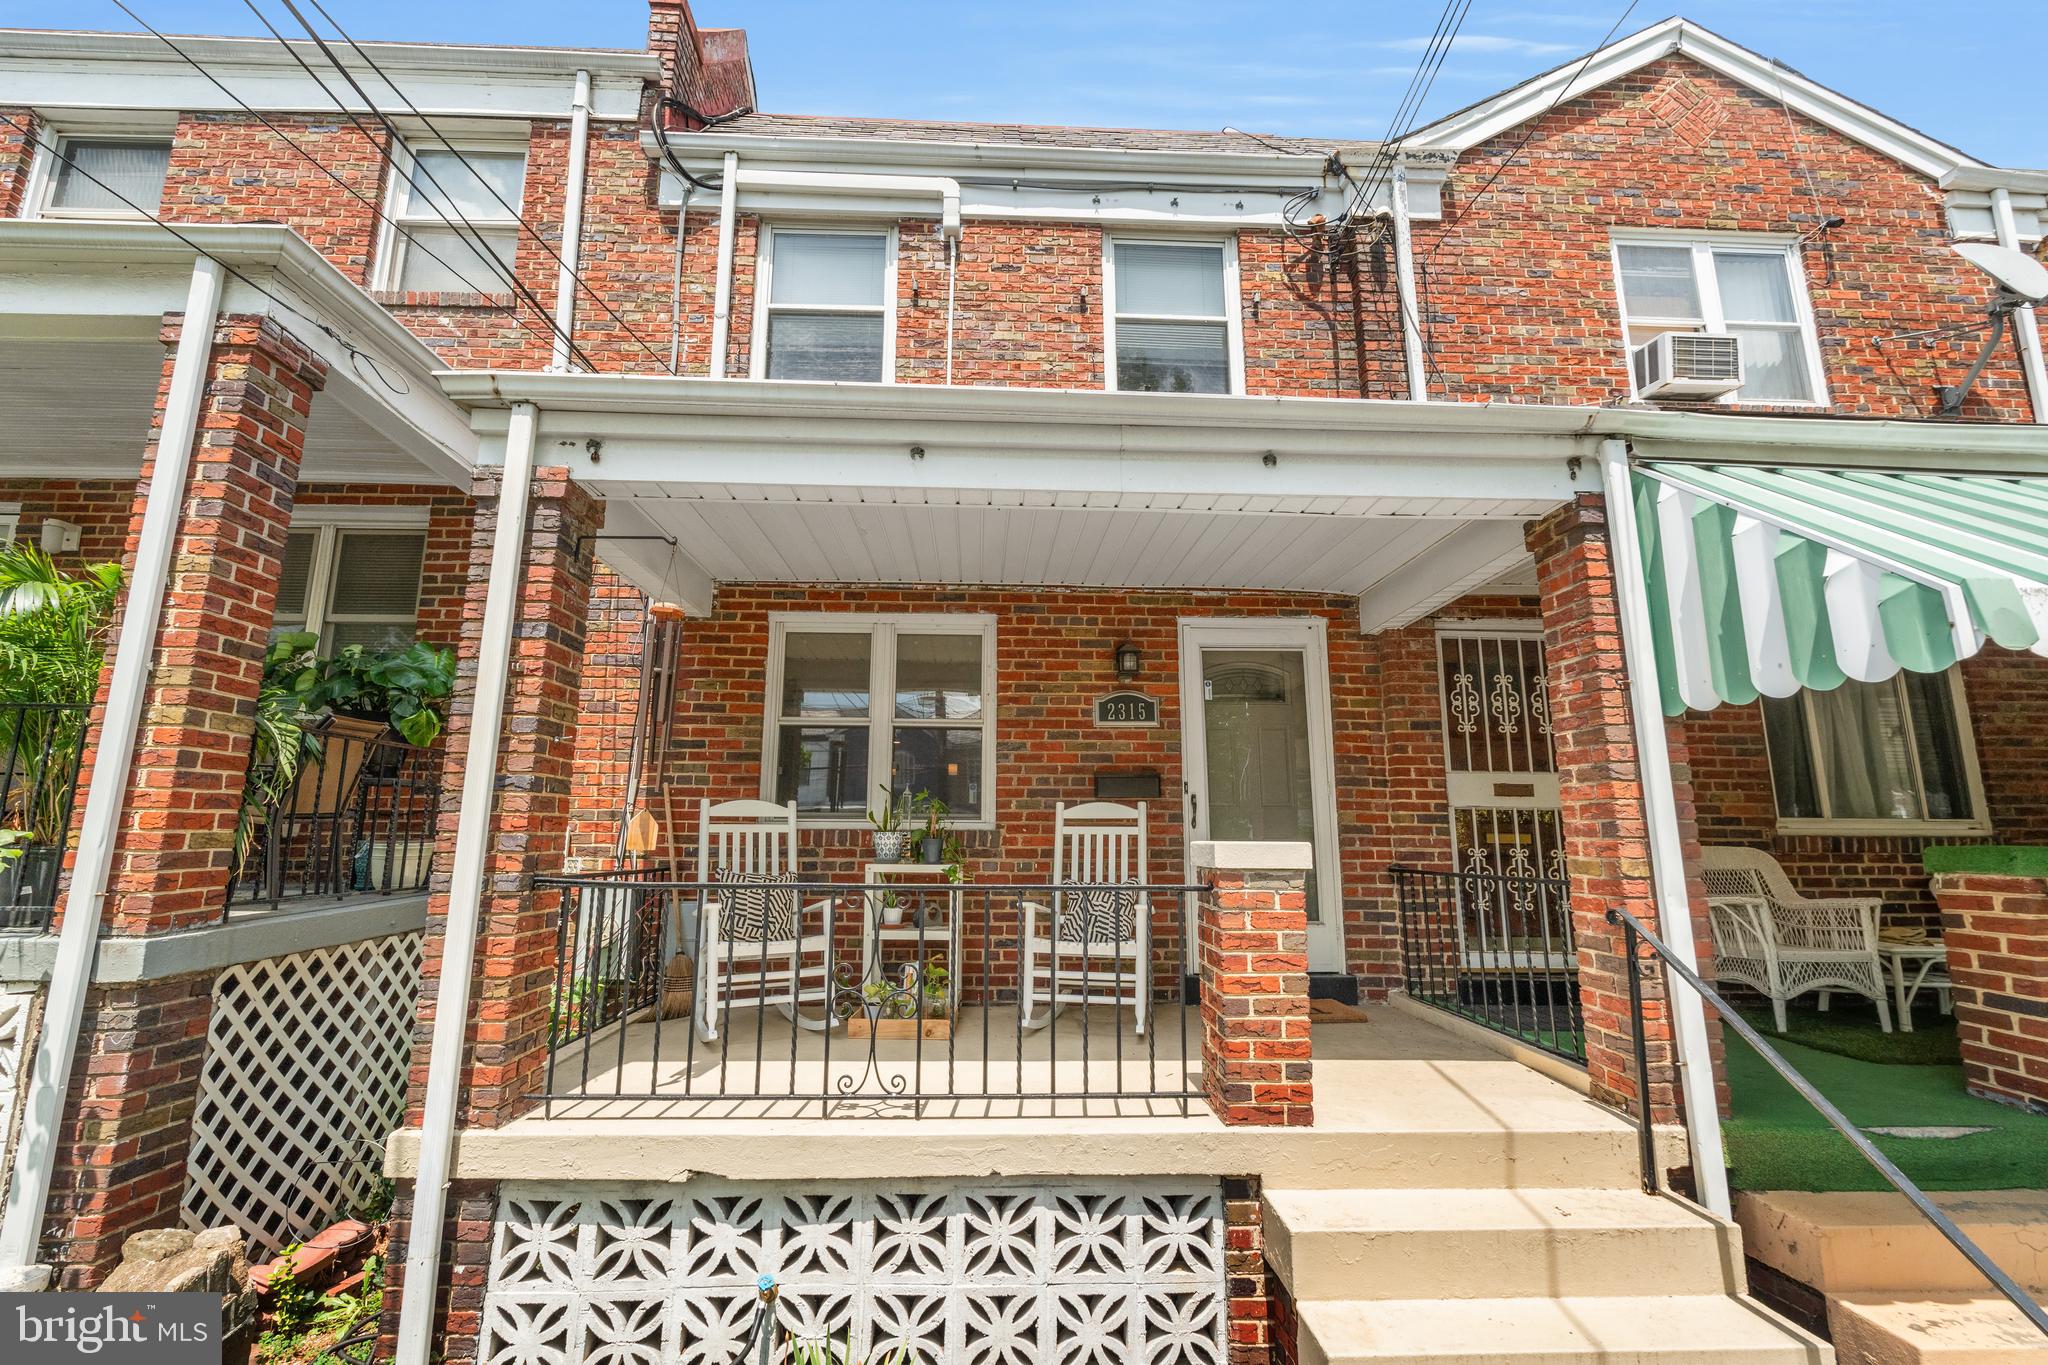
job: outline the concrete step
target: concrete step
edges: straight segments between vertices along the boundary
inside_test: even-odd
[[[1887,1293],[1908,1295],[1989,1292],[1984,1278],[1903,1196],[1895,1193],[1818,1193],[1773,1191],[1738,1195],[1735,1211],[1750,1256],[1825,1294]],[[1931,1199],[2014,1280],[2039,1292],[2048,1292],[2048,1190],[1935,1193]]]
[[[1269,1260],[1298,1303],[1319,1300],[1476,1299],[1613,1293],[1695,1295],[1744,1291],[1740,1243],[1734,1228],[1677,1199],[1646,1195],[1638,1189],[1495,1189],[1267,1191],[1266,1247]]]
[[[1832,1350],[1745,1298],[1711,1295],[1686,1296],[1328,1301],[1299,1304],[1299,1359],[1302,1365],[1424,1365],[1428,1362],[1513,1362],[1517,1365],[1766,1365],[1831,1365]]]
[[[1845,1365],[2024,1365],[2048,1361],[2048,1340],[2011,1304],[2001,1297],[1955,1293],[1912,1297],[1882,1293],[1831,1295],[1828,1300],[1829,1323],[1839,1360]]]

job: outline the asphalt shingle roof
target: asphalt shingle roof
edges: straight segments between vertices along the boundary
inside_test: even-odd
[[[1335,142],[1274,135],[1215,131],[1100,128],[784,114],[755,112],[707,131],[761,136],[862,138],[912,142],[977,143],[1026,147],[1113,148],[1166,151],[1325,153]]]

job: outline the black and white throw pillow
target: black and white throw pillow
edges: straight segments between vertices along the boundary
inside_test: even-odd
[[[1135,938],[1138,897],[1135,879],[1121,883],[1072,883],[1064,885],[1057,939],[1063,942],[1085,944],[1114,944]]]
[[[726,939],[741,942],[787,942],[798,937],[798,911],[794,872],[766,873],[721,868],[714,878],[720,889],[720,926]]]

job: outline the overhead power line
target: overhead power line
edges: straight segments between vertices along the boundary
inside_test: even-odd
[[[666,359],[615,310],[606,299],[573,269],[557,249],[521,213],[518,206],[508,203],[493,184],[479,174],[460,149],[454,145],[369,54],[334,18],[319,0],[307,0],[313,8],[402,102],[407,110],[462,165],[506,212],[535,240],[578,287],[588,294],[614,323],[645,352],[665,367]],[[343,70],[338,60],[292,0],[281,1],[339,70]],[[346,78],[362,93],[351,75]]]
[[[343,190],[370,209],[377,220],[386,223],[407,241],[409,249],[418,251],[437,263],[473,292],[482,295],[494,292],[462,274],[453,264],[421,242],[405,227],[384,213],[378,204],[239,96],[174,40],[151,25],[123,0],[111,0],[125,15],[157,38],[286,145],[324,174]],[[554,339],[552,314],[542,314],[551,330],[544,332],[528,321],[515,306],[505,305],[507,315],[532,334],[551,343]]]
[[[316,33],[314,41],[380,123],[389,142],[379,143],[375,134],[335,91],[320,77],[252,0],[243,1],[292,59],[367,139],[378,145],[388,170],[395,176],[396,162],[390,147],[403,143],[400,131],[338,61]],[[483,234],[455,205],[455,201],[427,166],[417,166],[447,204],[446,211],[429,197],[429,207],[487,267],[494,267],[514,294],[552,322],[552,316],[529,287],[519,280],[512,264],[499,261]],[[597,368],[585,351],[572,340],[564,337],[572,355],[591,371]]]

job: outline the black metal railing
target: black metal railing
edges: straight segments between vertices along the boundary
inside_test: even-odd
[[[1198,886],[1117,886],[1107,905],[1085,912],[1073,890],[1038,884],[853,884],[813,881],[775,885],[766,894],[794,897],[796,918],[755,930],[747,890],[671,879],[665,868],[536,880],[541,895],[556,897],[557,936],[544,1093],[551,1106],[563,1101],[734,1101],[796,1106],[794,1112],[918,1115],[966,1112],[958,1102],[1002,1101],[1035,1114],[1065,1100],[1152,1102],[1183,1113],[1200,1098],[1201,1015],[1185,988]]]
[[[1618,908],[1607,909],[1606,921],[1623,929],[1625,960],[1637,967],[1628,974],[1634,1076],[1639,1098],[1635,1106],[1643,1189],[1655,1194],[1660,1186],[1651,1107],[1640,1099],[1649,1089],[1642,974],[1659,964],[1711,1007],[1725,1026],[1736,1033],[1843,1137],[1959,1251],[1972,1265],[2042,1333],[2048,1336],[2048,1311],[2010,1277],[1857,1127],[1716,991],[1676,957],[1654,932],[1634,916]]]
[[[442,756],[438,750],[418,748],[392,736],[365,738],[331,731],[318,737],[318,749],[303,759],[288,790],[247,812],[224,909],[281,908],[323,898],[416,893],[426,890],[435,846]],[[268,773],[252,765],[250,781],[261,786]]]
[[[1566,882],[1559,880],[1395,866],[1388,870],[1395,886],[1406,989],[1410,997],[1582,1066],[1586,1059],[1575,944]]]
[[[10,831],[9,854],[0,854],[0,930],[37,932],[48,927],[54,910],[71,826],[90,708],[82,704],[0,703],[0,831]]]

